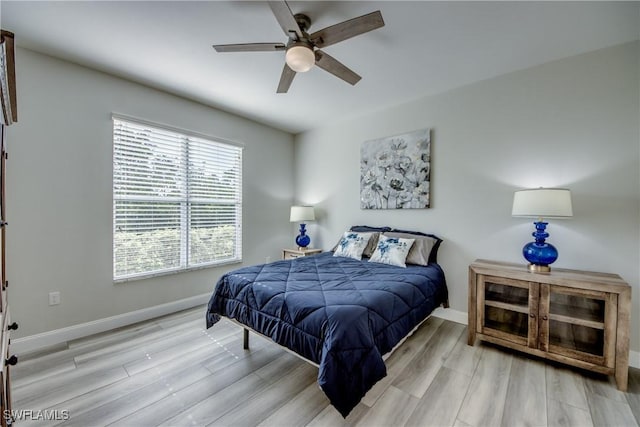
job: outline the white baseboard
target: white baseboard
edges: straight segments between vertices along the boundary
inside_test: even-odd
[[[192,297],[126,313],[81,324],[16,339],[11,339],[11,351],[16,354],[34,351],[65,342],[98,333],[121,327],[186,309],[200,305],[206,304],[211,294],[203,294]],[[203,325],[205,320],[203,311]]]
[[[456,310],[449,308],[445,309],[439,306],[432,314],[433,316],[458,323],[466,325],[468,324],[468,316],[467,312]],[[640,368],[640,352],[634,351],[630,351],[629,358],[629,367]]]
[[[630,351],[629,358],[629,366],[640,369],[640,352],[632,351]]]
[[[449,308],[437,307],[432,314],[433,316],[465,325],[469,324],[468,323],[468,317],[467,313]]]

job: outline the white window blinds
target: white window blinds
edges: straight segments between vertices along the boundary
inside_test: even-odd
[[[119,280],[241,260],[242,176],[242,147],[151,125],[114,117],[113,212],[113,246],[114,280]]]

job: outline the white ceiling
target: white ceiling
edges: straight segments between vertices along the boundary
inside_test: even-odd
[[[284,61],[284,52],[216,53],[211,44],[266,42],[287,42],[267,3],[251,1],[86,1],[46,2],[1,0],[0,5],[0,26],[15,33],[18,46],[65,59],[151,86],[228,111],[295,133],[513,71],[584,52],[640,39],[640,2],[520,2],[290,1],[292,13],[305,12],[312,20],[310,32],[377,10],[381,12],[387,26],[323,49],[361,75],[363,79],[353,87],[316,67],[307,73],[297,75],[287,95],[275,93]]]

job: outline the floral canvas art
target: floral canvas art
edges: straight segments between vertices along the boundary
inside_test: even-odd
[[[399,209],[426,208],[430,207],[430,128],[404,134],[372,140],[363,142],[361,148],[361,209]]]

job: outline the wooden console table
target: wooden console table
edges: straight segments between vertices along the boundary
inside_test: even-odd
[[[615,375],[618,390],[626,391],[628,378],[629,338],[631,295],[631,287],[617,275],[564,269],[553,269],[548,273],[533,273],[528,271],[524,265],[483,260],[477,260],[469,266],[468,345],[474,345],[476,338],[537,356],[608,375]]]

